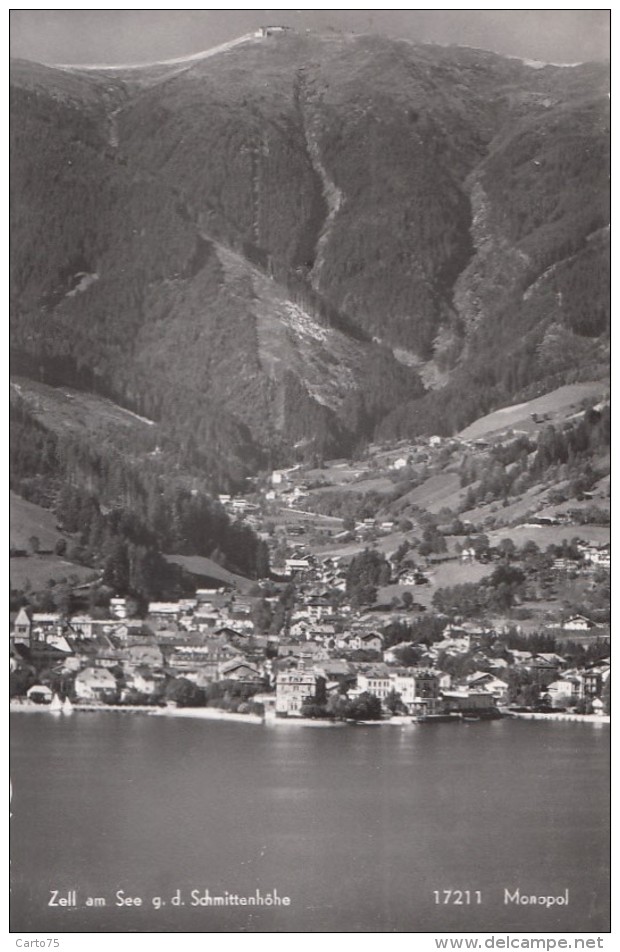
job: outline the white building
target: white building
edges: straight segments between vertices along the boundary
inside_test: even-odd
[[[316,699],[320,687],[324,680],[311,671],[296,670],[278,673],[276,681],[276,714],[282,716],[301,716],[301,709],[303,704],[311,702]]]

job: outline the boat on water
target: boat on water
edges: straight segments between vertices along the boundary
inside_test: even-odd
[[[460,723],[463,718],[461,713],[455,712],[453,713],[422,714],[413,718],[413,723],[427,724],[438,723]]]
[[[62,703],[62,714],[72,714],[74,710],[73,704],[69,698],[70,697],[66,697]]]
[[[54,694],[49,706],[50,712],[59,713],[63,712],[63,703],[57,694]]]

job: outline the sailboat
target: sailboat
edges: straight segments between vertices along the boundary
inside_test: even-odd
[[[55,693],[50,703],[49,709],[51,712],[60,713],[63,709],[63,705],[58,695]]]
[[[74,709],[73,705],[69,697],[66,697],[62,705],[62,714],[72,714]]]

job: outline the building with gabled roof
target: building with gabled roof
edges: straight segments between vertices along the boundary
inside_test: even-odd
[[[29,644],[32,628],[32,621],[30,613],[25,607],[21,607],[16,616],[13,625],[13,631],[12,636],[14,641]]]

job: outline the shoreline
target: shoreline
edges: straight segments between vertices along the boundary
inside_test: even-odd
[[[564,722],[572,722],[596,724],[610,724],[610,715],[602,715],[582,714],[559,712],[506,712],[505,716],[522,719]]]
[[[191,718],[201,720],[250,724],[272,727],[285,726],[327,728],[388,726],[393,727],[413,727],[418,726],[412,715],[402,715],[382,720],[357,722],[296,717],[268,717],[252,714],[239,714],[216,708],[199,707],[171,708],[143,705],[103,705],[74,703],[71,713],[101,713],[106,712],[132,714],[142,714],[159,717]],[[539,712],[506,712],[502,716],[513,719],[534,720],[594,724],[598,726],[610,724],[610,715],[591,715],[556,712],[545,713]],[[53,711],[46,705],[10,700],[9,713],[39,713],[68,716],[61,711]]]

